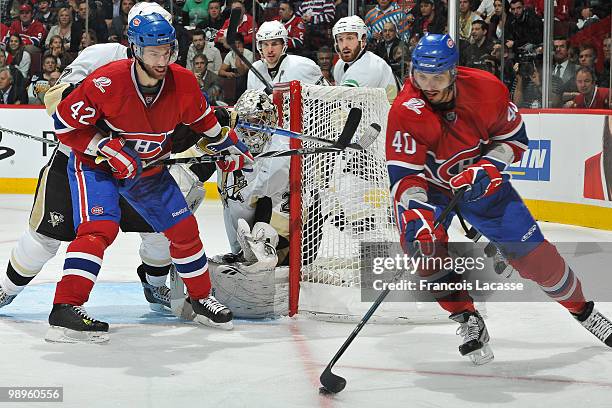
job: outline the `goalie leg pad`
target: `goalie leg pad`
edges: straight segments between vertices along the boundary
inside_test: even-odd
[[[279,241],[278,233],[270,224],[263,222],[256,222],[251,233],[248,223],[243,219],[238,219],[237,238],[243,252],[246,264],[251,264],[242,268],[248,272],[254,272],[266,270],[273,268],[278,264],[278,258],[276,252],[276,247]]]

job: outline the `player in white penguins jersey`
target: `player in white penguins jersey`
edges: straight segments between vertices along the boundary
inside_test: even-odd
[[[6,271],[0,273],[0,308],[10,303],[40,271],[47,261],[55,256],[62,241],[71,242],[75,236],[72,220],[72,211],[68,181],[66,170],[70,148],[60,143],[48,163],[41,171],[28,227],[13,250]],[[121,227],[123,231],[139,232],[142,239],[140,254],[143,262],[137,270],[143,284],[145,295],[154,310],[169,306],[168,288],[164,285],[171,262],[167,239],[162,234],[154,233],[152,228],[128,205],[122,202],[122,214]],[[74,61],[64,69],[56,85],[45,94],[45,103],[48,114],[53,114],[60,101],[93,71],[111,62],[128,58],[127,47],[118,43],[96,44],[84,49]],[[139,15],[158,13],[170,22],[172,15],[156,3],[140,2],[130,10],[128,21]],[[195,201],[188,198],[188,204],[196,206]],[[192,141],[186,141],[187,146],[196,142]]]
[[[370,51],[366,51],[367,41],[367,27],[361,18],[357,16],[350,16],[339,19],[332,29],[335,49],[341,59],[334,65],[333,74],[336,84],[342,86],[361,87],[382,88],[386,90],[388,100],[391,104],[397,95],[398,89],[396,80],[389,65],[381,58]]]
[[[256,34],[257,48],[262,57],[262,59],[253,63],[253,68],[260,72],[265,79],[271,84],[282,83],[296,80],[311,84],[326,84],[319,67],[315,62],[307,58],[295,55],[286,54],[288,43],[288,33],[283,24],[278,21],[267,21],[262,24]],[[265,89],[265,85],[251,70],[248,75],[247,85],[247,89]]]

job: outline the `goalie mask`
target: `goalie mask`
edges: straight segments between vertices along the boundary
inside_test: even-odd
[[[235,126],[237,120],[244,121],[256,125],[270,127],[277,127],[278,119],[277,109],[268,96],[263,90],[257,90],[249,89],[239,98],[234,107],[232,114],[232,125],[242,142],[246,144],[252,154],[255,155],[261,154],[270,141],[272,136],[267,133],[243,129]]]

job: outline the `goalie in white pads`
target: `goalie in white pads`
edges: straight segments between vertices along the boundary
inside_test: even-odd
[[[287,264],[289,219],[289,157],[256,160],[252,168],[235,171],[218,171],[218,187],[223,201],[225,226],[232,253],[227,255],[214,257],[209,264],[215,296],[230,307],[236,316],[252,318],[274,317],[287,311],[286,284],[284,295],[279,295],[276,283],[286,282],[287,268],[275,268]],[[249,89],[239,98],[232,113],[232,127],[239,120],[262,126],[276,126],[278,119],[276,108],[264,91]],[[286,139],[276,138],[263,132],[249,131],[236,126],[235,131],[255,157],[263,152],[288,149]]]
[[[367,27],[361,18],[357,16],[350,16],[339,19],[332,29],[335,49],[340,58],[333,68],[333,75],[337,85],[343,86],[381,88],[385,89],[389,101],[391,104],[399,92],[396,80],[389,65],[381,58],[370,51],[366,51],[367,41]]]

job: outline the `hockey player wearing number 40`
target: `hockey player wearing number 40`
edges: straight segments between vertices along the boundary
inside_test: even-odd
[[[536,222],[503,171],[510,164],[519,160],[528,143],[525,127],[517,108],[510,102],[507,89],[498,79],[486,72],[457,66],[458,54],[456,45],[448,35],[431,34],[422,38],[413,51],[411,76],[393,104],[388,117],[386,151],[394,208],[404,250],[411,254],[417,242],[425,255],[445,256],[448,239],[447,230],[452,214],[434,231],[434,219],[447,204],[452,190],[468,188],[457,208],[467,221],[498,247],[521,277],[534,281],[550,297],[568,310],[578,322],[608,346],[612,347],[612,323],[594,308],[594,302],[585,300],[579,279],[554,247],[545,239]],[[458,332],[463,338],[459,348],[460,354],[467,356],[477,365],[493,360],[487,328],[466,290],[433,293],[440,306],[451,313],[450,318],[460,324]],[[457,274],[443,270],[426,270],[418,273],[438,282],[452,282],[460,278]]]
[[[57,286],[53,309],[49,317],[50,328],[45,339],[51,341],[108,341],[108,324],[94,319],[83,312],[82,305],[86,302],[100,269],[104,252],[117,236],[120,211],[118,204],[119,196],[123,196],[157,232],[163,232],[170,242],[170,254],[178,272],[185,284],[198,322],[215,327],[231,329],[232,313],[209,293],[211,288],[206,257],[199,235],[197,223],[175,181],[164,167],[145,168],[143,164],[169,156],[173,130],[178,123],[184,123],[203,136],[199,145],[214,153],[225,151],[240,158],[231,162],[252,163],[252,155],[231,129],[222,129],[198,89],[196,80],[192,73],[174,64],[178,52],[174,28],[158,13],[134,17],[128,26],[128,41],[134,59],[113,62],[95,71],[75,90],[59,104],[53,117],[58,138],[72,149],[68,167],[77,237],[67,248],[63,277]],[[101,119],[113,130],[113,137],[103,137],[94,126]]]

